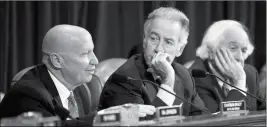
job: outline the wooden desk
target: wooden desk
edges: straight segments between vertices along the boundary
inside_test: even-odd
[[[263,111],[252,111],[246,114],[238,115],[234,114],[237,116],[229,115],[224,115],[220,114],[214,115],[210,115],[192,116],[188,117],[182,120],[170,121],[166,121],[162,123],[156,123],[148,125],[148,126],[152,125],[153,126],[230,126],[234,125],[243,126],[266,126],[266,112],[265,110]]]

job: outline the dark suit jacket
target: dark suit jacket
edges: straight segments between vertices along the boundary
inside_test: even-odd
[[[256,99],[253,99],[255,98],[248,96],[250,95],[245,96],[240,92],[236,90],[231,90],[227,96],[224,95],[223,91],[214,77],[213,77],[208,76],[204,78],[194,78],[196,83],[196,89],[200,97],[204,102],[206,107],[212,112],[216,112],[220,111],[220,107],[219,105],[221,101],[230,101],[245,100],[247,103],[247,109],[250,110],[256,110],[257,108],[257,104]],[[249,65],[245,64],[244,68],[246,75],[246,81],[249,94],[250,93],[254,95],[256,95],[256,94],[258,90],[258,75],[257,70],[253,67]],[[199,58],[197,58],[189,70],[198,69],[206,71],[210,73],[212,73],[207,60],[204,61]]]
[[[37,65],[37,66],[25,73],[18,82],[11,87],[3,99],[0,105],[0,118],[5,117],[11,117],[19,115],[24,112],[30,111],[34,111],[41,112],[44,117],[59,115],[56,112],[55,105],[63,107],[59,94],[54,83],[51,78],[45,65]],[[78,93],[76,91],[76,100],[79,108],[79,114],[86,116],[76,119],[80,119],[78,121],[72,120],[68,120],[63,122],[64,125],[91,125],[96,112],[90,112],[89,109],[81,110],[80,109],[83,109],[81,99],[77,98]],[[83,122],[84,119],[87,122]]]
[[[167,106],[161,99],[156,96],[158,88],[147,82],[143,83],[138,81],[133,81],[129,83],[124,81],[119,81],[112,78],[112,75],[117,74],[128,76],[132,78],[149,80],[155,82],[151,74],[146,71],[148,67],[147,66],[144,59],[143,54],[139,54],[132,57],[124,64],[115,71],[107,81],[103,89],[101,96],[100,95],[99,109],[104,109],[112,106],[119,105],[127,103],[132,103],[152,105],[156,107],[163,106]],[[204,110],[205,107],[203,102],[198,95],[195,90],[195,86],[194,81],[187,69],[177,63],[173,63],[172,65],[174,69],[176,74],[174,91],[176,95],[187,100],[188,101],[193,103]],[[175,99],[173,106],[174,105],[178,105],[183,102],[183,115],[187,116],[190,115],[202,114],[201,110],[198,109],[185,102],[179,99]]]

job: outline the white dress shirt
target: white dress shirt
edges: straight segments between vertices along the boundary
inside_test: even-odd
[[[56,87],[59,94],[61,100],[63,104],[63,107],[67,109],[69,109],[68,106],[68,97],[70,96],[70,92],[72,92],[68,90],[65,85],[62,84],[48,69],[49,74],[51,77]]]
[[[169,106],[172,106],[174,102],[175,98],[176,97],[171,94],[165,91],[166,90],[159,89],[159,90],[156,96],[162,100],[163,102]],[[169,86],[165,84],[161,84],[160,86],[165,89],[174,94],[176,94],[173,89]],[[153,73],[152,74],[152,75],[154,79],[155,80],[160,76],[158,76]]]
[[[175,96],[165,91],[166,90],[159,89],[158,93],[157,94],[158,99],[159,98],[165,103],[169,106],[172,106],[174,102],[175,98]],[[163,84],[161,84],[161,87],[165,89],[174,94],[176,94],[170,86]]]

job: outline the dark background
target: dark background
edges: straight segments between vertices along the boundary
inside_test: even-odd
[[[29,1],[25,2],[3,1],[0,4],[0,40],[1,44],[0,55],[0,91],[4,92],[9,88],[11,79],[22,69],[26,67],[41,63],[42,54],[41,53],[41,45],[43,37],[48,30],[55,25],[60,24],[71,24],[80,26],[86,28],[92,35],[95,46],[95,51],[96,55],[100,61],[110,58],[118,57],[127,58],[129,51],[134,45],[142,43],[143,25],[146,17],[151,11],[160,6],[170,6],[178,8],[186,14],[190,20],[190,34],[188,43],[181,57],[176,60],[182,64],[195,58],[195,49],[199,46],[205,30],[214,21],[225,19],[232,19],[240,21],[248,27],[251,33],[252,39],[255,44],[255,52],[247,59],[246,63],[252,64],[259,70],[265,64],[266,58],[266,1],[211,1],[177,1],[179,2],[171,1],[157,2],[149,1],[144,2],[140,1],[125,2],[119,1],[114,2],[100,1],[96,2],[90,1],[76,2],[66,1],[68,2],[57,1],[35,2]]]

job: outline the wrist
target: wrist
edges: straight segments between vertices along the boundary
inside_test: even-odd
[[[176,74],[170,74],[166,76],[162,83],[171,87],[172,88],[173,88],[175,80],[175,76],[174,75]]]
[[[237,79],[240,80],[246,80],[246,74],[241,74],[241,76]]]
[[[235,85],[236,87],[245,91],[247,91],[246,82],[246,80],[242,79],[244,80],[237,80],[236,84]]]

